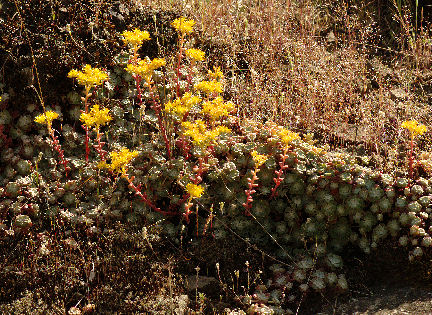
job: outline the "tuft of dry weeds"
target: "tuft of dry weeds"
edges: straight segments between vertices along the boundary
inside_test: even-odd
[[[140,4],[153,8],[177,11],[198,21],[202,37],[207,38],[214,44],[207,49],[220,48],[216,60],[224,60],[222,66],[229,75],[228,94],[239,106],[239,116],[259,120],[271,120],[295,130],[312,132],[323,141],[332,145],[346,147],[359,154],[366,153],[375,155],[383,171],[395,172],[396,168],[406,167],[401,161],[407,144],[399,127],[403,120],[414,119],[432,127],[431,112],[428,103],[432,96],[432,73],[429,69],[431,64],[432,42],[426,21],[417,24],[417,33],[413,33],[415,25],[413,14],[409,7],[403,5],[399,11],[395,1],[353,1],[349,4],[345,1],[332,1],[246,0],[221,1],[175,0],[170,1],[140,0]],[[422,151],[430,151],[430,141],[422,141]]]

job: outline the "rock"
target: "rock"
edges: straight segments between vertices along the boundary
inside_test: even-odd
[[[409,95],[409,94],[402,89],[400,88],[396,88],[391,90],[390,91],[390,96],[392,100],[397,101],[402,101],[408,99]]]

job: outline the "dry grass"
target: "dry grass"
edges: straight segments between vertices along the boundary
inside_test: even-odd
[[[340,145],[347,143],[359,153],[366,151],[381,156],[393,156],[393,160],[380,166],[385,171],[393,170],[401,165],[399,152],[404,152],[405,137],[399,127],[403,120],[415,119],[432,127],[431,112],[427,102],[432,98],[431,51],[431,39],[424,23],[416,36],[412,34],[413,18],[406,7],[399,12],[391,1],[387,3],[355,1],[348,7],[344,0],[328,3],[324,1],[253,0],[221,1],[175,0],[169,1],[141,0],[142,4],[154,9],[174,10],[194,19],[198,22],[201,35],[222,47],[223,54],[215,60],[224,60],[221,64],[229,78],[227,93],[239,106],[239,116],[261,120],[272,120],[296,130],[315,132],[323,142]],[[429,150],[429,142],[424,140],[422,150]]]

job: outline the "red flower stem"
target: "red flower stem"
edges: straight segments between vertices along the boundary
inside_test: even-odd
[[[105,157],[107,153],[108,152],[102,149],[104,148],[102,148],[105,143],[106,142],[101,142],[101,135],[103,135],[99,132],[99,128],[97,128],[97,145],[95,145],[95,147],[100,157],[101,161],[105,161]]]
[[[191,199],[190,197],[188,201],[185,205],[185,211],[183,215],[183,216],[188,224],[189,224],[190,220],[189,221],[189,216],[192,212],[190,210],[191,206],[193,205],[191,201]]]
[[[259,186],[254,182],[258,179],[257,174],[259,170],[259,168],[255,167],[255,168],[252,172],[252,177],[248,178],[248,189],[244,190],[247,198],[246,202],[242,204],[245,208],[245,213],[246,217],[251,215],[250,211],[252,207],[253,198],[252,195],[256,192],[255,188]]]
[[[276,170],[275,173],[277,176],[277,177],[273,179],[275,183],[275,188],[274,186],[271,190],[272,193],[270,199],[275,198],[273,197],[277,196],[277,189],[280,185],[284,179],[283,175],[285,170],[288,168],[288,165],[285,165],[285,161],[288,157],[287,154],[288,148],[287,146],[284,150],[283,154],[280,155],[282,160],[279,162],[280,168],[277,172]]]
[[[176,93],[177,97],[180,97],[180,82],[179,84],[180,78],[180,73],[183,50],[183,41],[184,39],[182,34],[179,40],[179,45],[178,60],[176,70]]]
[[[410,142],[411,147],[409,157],[409,175],[410,179],[413,179],[413,159],[414,141],[414,137],[412,134],[411,139],[411,144]]]
[[[192,60],[189,67],[189,71],[187,79],[188,85],[186,89],[186,92],[189,92],[190,89],[192,84],[192,73],[194,62],[194,60]]]
[[[143,106],[142,94],[141,85],[141,81],[142,81],[141,77],[137,75],[138,76],[134,76],[135,82],[136,82],[137,96],[138,103],[141,109]]]
[[[162,119],[161,110],[161,106],[158,100],[157,99],[156,93],[154,92],[154,88],[150,81],[146,82],[148,83],[150,95],[152,99],[152,109],[156,112],[158,119],[159,127],[161,131],[165,144],[168,157],[169,161],[172,157],[169,140],[168,139],[165,127]]]
[[[64,153],[58,140],[54,133],[54,131],[50,126],[48,127],[53,143],[54,147],[54,151],[55,150],[58,152],[60,160],[60,163],[64,166],[65,170],[66,178],[68,175],[68,170],[71,169],[67,166],[68,162],[69,161],[65,160]]]
[[[164,211],[157,207],[149,200],[147,195],[146,193],[141,191],[139,187],[138,187],[133,183],[134,177],[129,178],[127,174],[122,174],[123,177],[128,181],[129,185],[130,188],[134,190],[135,194],[141,198],[141,200],[143,200],[145,204],[155,211],[160,213],[164,215],[175,215],[178,213],[168,211]]]
[[[83,125],[83,127],[86,133],[85,143],[86,159],[86,163],[88,163],[90,150],[89,145],[89,139],[88,130],[87,126]],[[90,95],[91,86],[87,86],[86,88],[85,95],[84,103],[85,107],[85,113],[88,113],[88,99],[91,94]]]

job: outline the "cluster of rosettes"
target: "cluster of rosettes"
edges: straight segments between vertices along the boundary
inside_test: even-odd
[[[127,65],[126,70],[130,73],[135,76],[139,76],[147,81],[150,81],[154,71],[155,70],[161,67],[166,65],[166,62],[164,58],[154,58],[154,59],[150,61],[149,59],[145,60],[139,60],[135,63],[131,63]]]
[[[74,69],[69,72],[68,75],[69,78],[76,78],[79,84],[85,86],[86,90],[90,90],[92,87],[101,85],[104,81],[108,79],[108,75],[105,72],[98,68],[93,68],[88,64],[84,66],[82,71],[79,71]]]
[[[100,109],[100,106],[96,104],[91,109],[89,113],[83,113],[80,115],[80,119],[88,128],[95,127],[95,130],[99,131],[100,126],[102,126],[106,124],[112,120],[112,118],[109,113],[109,109],[108,108]]]

